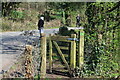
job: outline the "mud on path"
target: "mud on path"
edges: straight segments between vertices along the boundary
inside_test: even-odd
[[[47,68],[46,72],[47,70],[46,77],[47,78],[51,78],[49,79],[56,78],[54,79],[59,78],[69,78],[69,76],[68,71],[64,65],[60,63],[61,62],[57,60],[56,62],[54,59],[53,65],[53,69],[51,74],[49,71],[49,67],[48,58],[47,60]],[[8,72],[3,75],[5,79],[6,78],[20,78],[24,77],[25,72],[24,67],[25,69],[25,65],[23,65],[24,60],[23,62],[24,58],[23,60],[24,56],[23,58],[24,55],[23,54],[21,55],[22,57],[19,57],[19,60],[18,58],[14,65],[12,65],[12,66],[9,70],[9,72]],[[34,69],[33,67],[34,72],[35,73],[33,73],[35,78],[39,78],[38,77],[39,74],[37,73],[40,73],[38,69],[38,68],[35,67],[36,64],[34,62]]]

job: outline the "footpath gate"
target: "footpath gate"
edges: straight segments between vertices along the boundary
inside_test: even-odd
[[[81,29],[79,30],[77,35],[75,34],[71,34],[71,36],[64,36],[54,35],[50,35],[48,39],[49,43],[49,69],[52,74],[52,70],[53,58],[52,59],[53,52],[53,44],[56,49],[62,60],[67,68],[70,75],[72,75],[72,74],[76,67],[77,66],[81,69],[84,62],[84,33],[83,29]],[[42,61],[40,69],[41,69],[41,73],[39,74],[41,74],[41,78],[45,78],[46,72],[46,38],[45,36],[41,38],[41,49],[42,57]],[[68,64],[68,62],[65,58],[64,54],[63,54],[61,49],[68,49],[70,53],[69,52],[70,56],[69,56],[70,58],[70,64]],[[67,42],[67,43],[71,45],[68,47],[63,46],[59,46],[57,42]]]

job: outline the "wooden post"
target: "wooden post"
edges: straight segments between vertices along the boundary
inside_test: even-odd
[[[40,74],[40,78],[45,78],[46,76],[46,39],[45,34],[42,34],[43,37],[41,37],[41,42],[40,40],[41,47],[40,51],[41,49],[41,57],[42,57],[41,61],[41,65],[40,70],[41,71]]]
[[[63,8],[63,23],[65,26],[66,22],[65,15],[65,10]]]
[[[49,70],[51,74],[52,72],[52,46],[51,35],[49,35]]]
[[[32,58],[33,60],[32,53],[32,46],[30,45],[26,45],[25,48],[25,64],[24,62],[25,66],[25,78],[27,78],[32,79],[33,77],[33,69]]]
[[[79,32],[79,46],[78,51],[79,61],[78,59],[79,63],[80,64],[78,64],[80,69],[81,68],[82,68],[83,63],[84,65],[84,32],[82,28]]]
[[[71,45],[70,56],[70,66],[73,71],[76,66],[76,41],[74,40],[75,41],[71,41]],[[72,38],[76,39],[74,38],[76,38],[76,34],[72,34],[71,37]]]

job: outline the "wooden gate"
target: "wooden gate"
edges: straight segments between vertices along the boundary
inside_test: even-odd
[[[49,69],[52,74],[52,67],[53,61],[52,57],[53,51],[53,44],[56,49],[61,58],[68,70],[68,71],[70,74],[70,76],[75,69],[77,65],[80,69],[82,67],[84,60],[83,62],[84,58],[84,32],[83,30],[79,30],[78,34],[77,35],[75,34],[71,34],[71,36],[64,36],[52,35],[54,36],[50,35],[49,38]],[[61,49],[67,49],[71,52],[69,53],[70,55],[70,64],[68,64],[68,62],[65,58],[63,53],[62,53]],[[68,47],[63,46],[59,46],[57,42],[67,42],[67,43],[71,45]],[[78,57],[75,56],[78,55]]]

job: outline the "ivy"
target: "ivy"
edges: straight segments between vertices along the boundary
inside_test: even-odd
[[[120,73],[119,70],[119,65],[118,60],[116,60],[114,56],[116,56],[117,55],[119,50],[115,50],[118,49],[118,45],[117,47],[118,41],[118,24],[119,24],[117,20],[115,19],[117,18],[119,13],[118,14],[118,9],[115,10],[111,12],[107,13],[106,12],[106,11],[111,9],[112,8],[119,3],[108,2],[104,3],[105,2],[97,2],[95,3],[87,3],[87,7],[86,14],[88,18],[88,24],[84,24],[86,25],[85,30],[86,35],[85,36],[85,64],[84,69],[83,71],[84,75],[89,76],[93,75],[105,77],[114,77],[119,76],[118,74]]]

